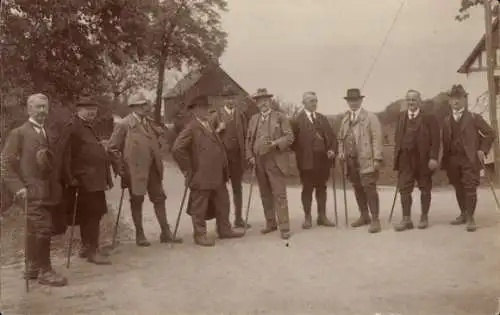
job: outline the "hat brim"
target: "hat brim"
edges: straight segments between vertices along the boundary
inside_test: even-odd
[[[90,102],[80,102],[82,103],[78,103],[77,102],[76,107],[98,107],[100,106],[96,103]]]
[[[134,103],[128,104],[129,107],[139,106],[146,105],[149,103],[145,101],[146,102]]]
[[[261,95],[256,95],[252,96],[252,99],[256,100],[257,99],[267,98],[271,98],[275,95],[271,94],[265,94]]]
[[[344,97],[345,100],[353,100],[362,99],[366,97],[363,95],[359,95],[361,96],[353,97]]]

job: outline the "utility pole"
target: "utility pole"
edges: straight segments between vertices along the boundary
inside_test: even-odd
[[[485,23],[486,31],[486,35],[485,39],[487,58],[487,73],[489,101],[489,113],[491,126],[498,135],[499,132],[497,116],[497,104],[496,100],[497,92],[496,80],[494,74],[496,66],[496,51],[493,45],[492,22],[491,0],[484,0]],[[495,163],[495,173],[494,180],[498,183],[500,179],[500,147],[497,135],[493,144],[493,148]]]

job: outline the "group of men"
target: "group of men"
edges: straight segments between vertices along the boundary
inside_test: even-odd
[[[213,246],[216,242],[207,236],[206,221],[215,218],[218,238],[240,238],[250,226],[244,218],[242,184],[244,174],[249,168],[258,183],[265,219],[262,235],[278,231],[282,240],[291,237],[286,186],[290,150],[294,150],[302,186],[301,196],[304,215],[303,229],[312,228],[312,200],[315,193],[317,209],[317,225],[331,227],[336,226],[326,215],[327,183],[338,158],[342,173],[352,184],[360,215],[351,227],[369,226],[369,233],[380,233],[379,208],[380,204],[376,185],[383,162],[383,132],[377,116],[362,107],[364,97],[359,89],[349,89],[345,98],[350,108],[341,119],[339,130],[335,131],[326,117],[317,111],[318,97],[312,90],[303,94],[303,108],[292,120],[272,107],[272,95],[265,89],[260,89],[252,96],[259,112],[250,116],[249,111],[237,105],[236,94],[224,93],[225,105],[212,112],[208,96],[198,96],[188,105],[189,115],[172,145],[172,154],[184,176],[189,190],[188,213],[192,220],[194,242],[201,246]],[[46,285],[64,286],[68,280],[54,271],[50,261],[50,240],[52,235],[64,233],[68,224],[80,224],[82,245],[79,256],[94,264],[111,264],[108,254],[99,249],[99,222],[107,210],[105,191],[112,187],[111,168],[122,177],[122,188],[129,190],[131,212],[138,246],[149,246],[142,224],[142,208],[146,192],[153,205],[160,228],[160,243],[181,243],[182,239],[173,236],[168,223],[165,204],[166,196],[162,183],[164,175],[160,139],[165,127],[156,124],[149,116],[151,105],[142,94],[133,96],[128,103],[132,112],[117,123],[110,138],[105,140],[97,136],[92,124],[97,114],[98,102],[85,96],[76,103],[76,112],[62,133],[51,137],[44,125],[50,103],[44,94],[33,94],[26,101],[30,120],[10,133],[1,154],[2,180],[18,201],[25,200],[27,205],[27,270],[25,276]],[[411,217],[412,193],[416,181],[421,192],[421,215],[418,228],[428,228],[433,174],[439,167],[439,156],[441,151],[441,164],[455,190],[460,214],[451,224],[466,224],[466,231],[476,231],[474,219],[480,174],[485,158],[495,138],[495,133],[480,115],[467,111],[467,93],[461,85],[454,85],[449,92],[452,113],[445,119],[441,130],[434,114],[423,111],[420,92],[411,89],[406,95],[407,109],[400,112],[395,134],[394,169],[398,171],[398,189],[401,196],[402,221],[394,227],[397,232],[414,228]],[[226,185],[230,181],[233,193],[234,223],[230,222],[230,198]],[[53,223],[62,221],[61,226],[55,228]]]

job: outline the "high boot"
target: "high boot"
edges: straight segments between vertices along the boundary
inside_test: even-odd
[[[243,217],[242,207],[243,205],[243,198],[241,190],[237,191],[233,190],[233,201],[235,210],[235,214],[234,227],[239,228],[245,228],[245,221]],[[246,223],[247,229],[252,227],[251,226],[251,225],[247,223],[247,225]]]
[[[193,232],[194,230],[193,236],[195,244],[205,247],[211,247],[215,245],[215,241],[214,240],[207,237],[206,230],[206,223],[204,217],[205,216],[200,216],[192,215],[191,218],[192,216]]]
[[[477,227],[475,223],[474,216],[476,206],[477,202],[477,196],[475,192],[474,194],[472,194],[466,195],[465,203],[466,207],[466,231],[471,232],[477,231]]]
[[[320,189],[316,189],[316,195],[317,207],[318,211],[317,224],[318,226],[335,227],[335,224],[329,220],[326,214],[326,188],[325,186],[324,190]]]
[[[458,225],[465,224],[466,222],[465,194],[462,187],[456,186],[455,187],[455,193],[458,205],[459,205],[460,210],[460,214],[457,218],[450,222],[451,225]]]
[[[369,207],[372,217],[371,223],[369,228],[368,231],[370,233],[377,233],[381,231],[381,226],[379,218],[379,197],[376,188],[370,188],[367,192],[367,198]]]
[[[142,202],[138,203],[140,202],[131,201],[131,211],[132,217],[136,232],[136,243],[138,246],[145,247],[150,246],[150,242],[146,239],[143,228],[142,215]]]
[[[311,186],[304,185],[302,189],[301,196],[301,200],[303,208],[304,214],[304,221],[302,225],[303,230],[304,229],[308,229],[312,228],[312,218],[311,214],[312,200],[312,191],[310,187]]]
[[[400,195],[401,199],[401,203],[403,216],[402,221],[394,227],[395,231],[399,231],[398,232],[406,230],[413,229],[414,227],[413,223],[411,219],[412,194],[404,193]]]
[[[370,224],[371,222],[367,201],[367,197],[363,187],[359,187],[355,186],[354,188],[355,196],[360,212],[360,217],[356,221],[351,224],[351,227],[355,228]]]
[[[432,197],[430,192],[421,192],[420,198],[421,200],[421,212],[422,210],[420,221],[418,225],[419,230],[420,229],[425,229],[429,226],[428,219],[428,215],[430,210],[431,200]]]
[[[38,282],[43,285],[53,286],[58,287],[67,285],[68,281],[67,278],[57,273],[52,269],[50,255],[50,250],[51,238],[46,238],[40,239],[40,237],[37,241],[38,250],[37,254],[37,258],[40,269],[38,277]]]
[[[89,246],[87,256],[87,261],[91,263],[98,265],[110,265],[111,263],[108,257],[102,254],[99,250],[99,243],[100,227],[99,220],[95,220],[88,223],[89,229],[88,228],[89,238]]]
[[[31,280],[34,280],[38,278],[39,270],[37,259],[37,248],[36,235],[29,232],[25,251],[27,267],[24,274],[24,277]]]
[[[160,243],[181,243],[183,242],[182,238],[177,237],[174,239],[169,225],[167,219],[165,205],[164,203],[160,204],[155,204],[154,207],[156,216],[161,230],[160,239]]]
[[[81,221],[80,226],[81,246],[79,252],[79,257],[82,258],[87,258],[89,249],[89,242],[88,231],[89,227],[88,226],[88,222],[82,222]]]

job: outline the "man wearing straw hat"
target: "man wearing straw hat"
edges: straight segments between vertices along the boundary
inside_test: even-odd
[[[297,116],[291,123],[295,139],[293,146],[302,185],[302,191],[301,196],[305,219],[302,227],[309,230],[312,226],[311,208],[313,191],[315,191],[318,215],[317,220],[317,225],[322,226],[332,227],[336,225],[329,220],[326,214],[327,188],[326,184],[330,176],[337,148],[337,139],[326,117],[316,111],[318,99],[315,92],[305,92],[303,95],[303,103],[304,107]]]
[[[146,238],[143,227],[142,210],[145,195],[148,194],[150,200],[153,204],[156,216],[161,230],[160,237],[160,243],[179,243],[183,240],[179,238],[173,239],[169,224],[168,224],[165,204],[166,198],[162,183],[164,171],[161,153],[159,136],[163,131],[148,115],[151,111],[151,105],[143,93],[139,93],[130,98],[128,104],[132,112],[116,125],[108,144],[109,151],[113,154],[122,178],[122,182],[129,190],[132,217],[136,231],[136,245],[141,246],[150,246],[150,242]]]
[[[214,246],[215,242],[207,236],[206,221],[215,218],[219,238],[224,239],[243,237],[243,233],[232,230],[229,219],[230,209],[230,202],[226,184],[230,175],[224,144],[215,131],[210,120],[208,96],[197,96],[188,107],[192,108],[193,118],[180,133],[173,145],[172,152],[174,158],[186,178],[186,183],[190,189],[187,213],[192,217],[194,243],[201,246]]]
[[[100,265],[107,265],[112,263],[99,249],[100,222],[103,215],[107,213],[107,205],[105,191],[112,187],[112,183],[109,157],[105,148],[97,136],[92,123],[96,118],[98,110],[98,104],[92,97],[84,96],[79,99],[76,104],[76,114],[71,121],[65,155],[66,174],[66,180],[70,187],[66,190],[67,202],[66,206],[68,212],[73,213],[75,201],[77,203],[75,224],[80,226],[81,240],[82,244],[79,255],[82,258],[86,258],[88,262]],[[69,218],[73,219],[72,213]]]
[[[47,134],[45,123],[49,109],[49,102],[48,97],[42,94],[32,94],[27,101],[28,121],[19,127],[12,130],[7,139],[1,155],[1,167],[2,179],[8,189],[13,193],[18,201],[25,201],[27,206],[27,244],[25,251],[27,267],[25,277],[31,280],[38,279],[39,284],[51,286],[65,286],[68,282],[65,277],[55,272],[52,267],[50,255],[51,243],[51,237],[53,233],[53,222],[52,217],[58,215],[55,212],[62,198],[62,187],[60,181],[60,167],[54,161],[54,157],[51,151],[53,144]]]
[[[288,239],[291,235],[289,223],[289,216],[285,175],[288,171],[289,167],[289,157],[286,151],[292,144],[294,140],[294,136],[289,122],[285,115],[270,108],[273,95],[268,93],[266,88],[261,88],[252,96],[256,103],[260,113],[254,115],[250,120],[246,140],[246,157],[250,164],[254,165],[266,221],[266,227],[260,231],[264,235],[280,229],[280,234],[282,239]]]
[[[347,176],[353,186],[357,203],[360,211],[360,216],[358,220],[351,224],[352,227],[358,227],[370,224],[369,233],[377,233],[381,231],[379,216],[379,197],[376,185],[383,160],[382,152],[383,148],[383,138],[381,125],[376,115],[368,111],[361,107],[364,98],[359,89],[353,89],[348,89],[347,94],[344,98],[348,103],[349,109],[342,119],[339,134],[339,160],[346,166]]]
[[[467,107],[467,94],[462,85],[453,85],[449,93],[452,114],[445,118],[443,128],[443,146],[442,167],[447,173],[450,183],[455,189],[456,197],[460,210],[460,215],[450,224],[455,225],[466,224],[466,231],[471,232],[476,231],[477,227],[475,223],[474,217],[477,201],[477,188],[480,182],[480,171],[483,167],[486,154],[489,152],[495,138],[495,132],[480,115],[469,111]]]

